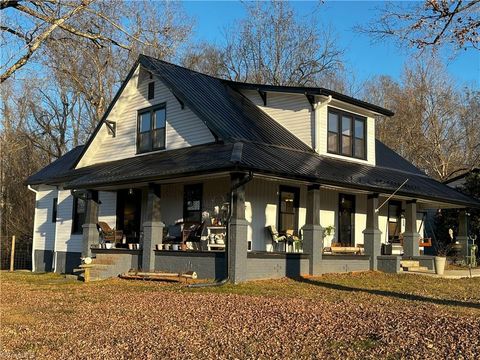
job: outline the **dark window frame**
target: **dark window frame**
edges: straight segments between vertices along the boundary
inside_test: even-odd
[[[52,223],[56,223],[58,211],[58,198],[53,198],[52,203],[52,216],[51,221]]]
[[[278,193],[278,206],[277,217],[278,231],[283,233],[281,217],[282,219],[282,213],[283,213],[281,208],[282,196],[282,192],[289,192],[294,194],[294,205],[293,203],[294,211],[294,231],[295,235],[298,235],[299,229],[299,220],[300,198],[300,188],[291,186],[284,185],[280,185]]]
[[[186,223],[199,223],[202,221],[203,201],[203,183],[196,183],[192,184],[188,184],[184,185],[183,208],[183,221]],[[198,188],[196,189],[199,193],[199,200],[200,202],[199,206],[199,210],[188,210],[187,207],[187,201],[192,200],[187,198],[187,195],[190,193],[186,190],[190,188]],[[189,217],[189,213],[196,213],[194,212],[198,212],[198,218],[193,221],[190,219],[191,215]]]
[[[167,119],[167,111],[166,102],[159,104],[146,108],[137,111],[137,129],[136,144],[137,154],[146,153],[154,151],[165,150],[167,141],[166,135]],[[162,147],[153,147],[153,139],[155,132],[162,128],[154,128],[156,120],[154,117],[155,112],[164,108],[165,116],[165,124],[163,128],[163,134],[164,142]],[[150,112],[150,130],[143,132],[140,131],[141,119],[141,115],[145,114]],[[150,147],[146,150],[140,150],[140,134],[149,132],[150,136]]]
[[[367,160],[367,118],[359,115],[342,110],[336,108],[328,107],[327,114],[327,152],[333,154],[364,160]],[[350,138],[350,147],[351,155],[344,154],[342,150],[343,146],[342,121],[342,117],[350,117],[351,136],[347,136]],[[363,149],[363,156],[357,156],[355,153],[355,141],[357,138],[355,130],[355,123],[356,119],[363,122],[363,140],[364,144]],[[337,131],[330,131],[329,124],[329,116],[331,113],[337,115]],[[337,138],[337,150],[332,152],[329,148],[329,134],[336,134]]]
[[[73,197],[72,221],[72,225],[71,234],[74,235],[78,235],[83,233],[83,228],[81,227],[85,224],[86,214],[86,206],[87,208],[86,200],[77,197]],[[78,211],[78,202],[83,200],[84,204],[84,212],[79,214]]]

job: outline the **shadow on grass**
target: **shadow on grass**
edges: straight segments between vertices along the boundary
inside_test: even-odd
[[[480,303],[462,301],[450,299],[442,299],[427,297],[419,295],[409,294],[385,290],[371,289],[360,288],[330,283],[302,277],[293,279],[293,280],[312,285],[335,290],[352,292],[353,291],[388,297],[396,298],[405,300],[425,302],[440,305],[454,306],[461,307],[480,309]]]

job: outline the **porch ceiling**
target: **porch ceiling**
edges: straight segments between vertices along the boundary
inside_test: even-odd
[[[98,164],[74,170],[68,170],[50,179],[49,183],[63,184],[66,189],[94,188],[135,183],[145,183],[188,176],[199,175],[239,170],[253,171],[260,174],[332,186],[336,186],[385,194],[391,194],[407,179],[409,180],[396,195],[411,198],[416,198],[438,203],[470,207],[480,207],[479,202],[455,190],[420,173],[416,173],[378,166],[365,165],[284,147],[240,140],[235,143],[224,143],[209,144],[157,153]]]

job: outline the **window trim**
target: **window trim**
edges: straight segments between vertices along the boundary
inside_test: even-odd
[[[166,102],[162,102],[164,103],[159,104],[149,107],[141,109],[137,111],[136,148],[136,154],[142,154],[162,150],[166,150],[167,140],[167,135],[166,131],[167,125],[167,109]],[[149,150],[140,151],[139,147],[140,143],[140,119],[141,115],[146,113],[150,113],[150,118],[151,120],[149,133],[151,134],[152,140],[151,146]],[[164,139],[164,147],[153,147],[153,135],[156,129],[154,127],[155,122],[154,115],[155,111],[159,110],[164,108],[165,114],[165,124],[163,133]]]
[[[329,106],[327,109],[327,153],[352,158],[363,160],[367,160],[367,124],[368,118],[357,114],[335,108]],[[351,142],[350,149],[352,155],[347,155],[343,154],[342,149],[343,136],[342,133],[342,116],[350,117],[351,130],[351,134],[349,137]],[[360,119],[363,123],[364,144],[363,149],[364,156],[362,157],[355,155],[355,140],[357,139],[355,131],[355,121]],[[336,114],[338,116],[337,123],[337,132],[329,131],[329,117],[330,113]],[[336,134],[337,138],[337,151],[331,151],[329,148],[328,139],[330,133]]]

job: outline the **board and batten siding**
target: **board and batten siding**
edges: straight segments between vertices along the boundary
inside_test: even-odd
[[[33,238],[34,250],[48,250],[53,251],[55,244],[56,223],[52,221],[53,207],[53,200],[58,197],[56,188],[50,188],[42,185],[36,194],[36,204],[34,218],[34,229]]]
[[[166,150],[175,149],[213,142],[215,139],[203,121],[199,118],[186,106],[182,110],[181,105],[170,90],[156,76],[151,80],[144,76],[140,76],[141,70],[139,65],[109,114],[108,120],[116,122],[116,136],[114,137],[108,133],[108,128],[103,124],[77,166],[78,168],[98,163],[132,157],[136,155],[137,111],[148,107],[164,103],[166,104]],[[148,84],[154,80],[154,98],[148,101]]]
[[[307,145],[312,147],[314,134],[313,133],[314,126],[313,124],[314,118],[314,114],[307,99],[304,95],[295,94],[277,93],[269,92],[267,95],[267,105],[265,107],[262,99],[257,91],[251,90],[245,90],[241,92],[251,101],[270,116]]]

